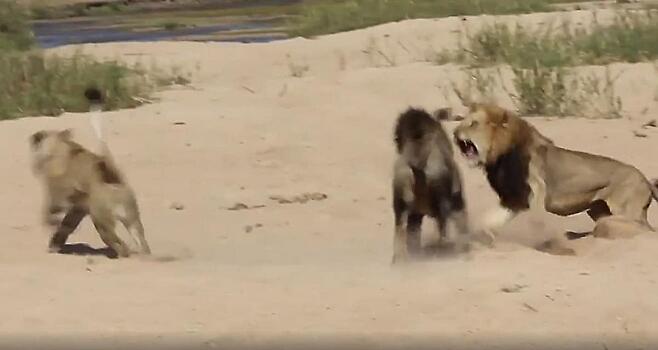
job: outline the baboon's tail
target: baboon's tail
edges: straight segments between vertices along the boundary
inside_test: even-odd
[[[101,115],[104,99],[100,90],[94,87],[85,90],[85,96],[89,102],[91,115],[90,118],[90,122],[95,135],[99,143],[100,153],[105,159],[106,165],[116,170],[116,167],[103,132]]]
[[[104,154],[109,152],[104,136],[102,126],[101,114],[103,103],[103,96],[100,90],[96,88],[92,87],[85,90],[85,96],[89,103],[89,111],[91,112],[90,121],[92,128],[97,139],[100,144],[102,153]]]
[[[100,141],[104,141],[102,130],[102,126],[100,118],[100,112],[102,109],[103,97],[101,91],[96,88],[92,88],[85,89],[85,96],[89,102],[90,108],[90,112],[92,112],[91,120],[91,124],[97,137]]]

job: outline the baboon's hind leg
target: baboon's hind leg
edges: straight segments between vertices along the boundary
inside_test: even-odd
[[[447,211],[441,210],[437,212],[435,212],[434,216],[439,234],[439,242],[444,242],[448,237],[447,226]]]
[[[43,217],[43,223],[49,226],[59,227],[64,219],[60,216],[64,210],[61,206],[55,205],[50,203],[44,207],[42,215]]]
[[[141,249],[141,253],[146,254],[151,254],[151,250],[145,238],[144,230],[143,225],[139,217],[135,217],[130,219],[124,218],[119,218],[125,228],[129,233],[133,239],[139,246]]]
[[[92,210],[90,214],[94,225],[104,243],[115,251],[119,257],[130,257],[130,249],[128,245],[119,238],[115,231],[115,220],[110,210],[100,209],[97,208]]]
[[[407,221],[407,248],[409,253],[414,255],[418,255],[421,251],[421,228],[423,220],[424,214],[413,212],[408,215]]]
[[[79,208],[73,207],[67,213],[59,225],[56,231],[52,236],[49,245],[49,250],[52,252],[59,252],[66,242],[69,236],[78,226],[82,220],[87,214],[87,212]]]
[[[471,231],[468,219],[468,215],[462,193],[460,192],[452,195],[452,211],[450,214],[451,218],[454,223],[457,230],[456,245],[457,250],[462,251],[469,249],[471,236]]]
[[[448,194],[449,194],[446,177],[435,181],[431,181],[429,185],[430,187],[430,209],[438,227],[440,241],[444,241],[447,237],[447,220],[452,209],[452,205]]]
[[[468,214],[466,208],[464,197],[462,192],[453,193],[451,200],[451,212],[450,214],[455,223],[457,230],[459,231],[458,234],[462,235],[466,235],[470,234],[470,228],[468,220]]]
[[[408,228],[409,206],[397,192],[394,194],[393,205],[394,213],[395,229],[393,247],[393,252],[392,263],[394,264],[408,259]]]

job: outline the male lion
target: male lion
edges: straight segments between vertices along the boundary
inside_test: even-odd
[[[461,176],[454,160],[451,140],[439,121],[422,109],[409,108],[398,117],[395,129],[395,141],[397,152],[397,158],[394,164],[393,195],[393,205],[395,220],[395,228],[393,263],[408,259],[409,253],[418,254],[420,250],[420,229],[425,214],[435,219],[442,239],[446,237],[447,219],[454,220],[460,235],[469,234],[468,220],[462,190]]]
[[[102,240],[121,257],[128,257],[132,250],[115,234],[115,221],[120,221],[126,228],[140,247],[143,254],[150,254],[150,249],[144,236],[144,232],[134,192],[126,182],[124,177],[115,164],[100,132],[99,116],[94,114],[92,122],[104,152],[100,155],[90,152],[72,140],[71,130],[40,130],[31,135],[30,139],[33,161],[33,171],[43,180],[46,192],[43,213],[45,223],[56,228],[49,245],[50,251],[60,252],[70,234],[74,231],[85,216],[89,214]],[[101,94],[92,88],[85,93],[97,112],[100,108]]]
[[[549,139],[542,135],[530,124],[513,113],[498,106],[489,104],[471,104],[469,113],[453,132],[454,139],[461,152],[473,166],[483,167],[490,185],[499,197],[503,211],[494,212],[485,218],[486,231],[503,225],[520,212],[535,206],[543,207],[548,212],[562,216],[568,216],[585,211],[599,225],[598,219],[613,215],[653,231],[647,220],[647,210],[653,198],[658,200],[658,189],[646,179],[640,171],[634,167],[611,158],[565,149],[557,146]]]

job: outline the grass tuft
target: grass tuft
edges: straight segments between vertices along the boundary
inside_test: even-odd
[[[476,66],[487,66],[499,64],[509,64],[516,67],[530,68],[538,65],[544,67],[555,67],[608,64],[614,62],[639,62],[658,58],[658,15],[648,12],[618,14],[611,25],[595,23],[591,30],[573,29],[568,21],[561,23],[557,29],[553,26],[533,31],[517,26],[511,27],[504,24],[495,24],[486,26],[468,38],[465,46],[456,52],[442,53],[441,57],[452,57],[452,60],[465,60],[468,64]]]
[[[28,11],[9,0],[0,0],[0,77],[0,120],[40,115],[56,116],[64,112],[82,112],[88,110],[88,105],[83,93],[86,88],[94,86],[100,89],[106,97],[105,108],[109,110],[135,107],[149,100],[148,96],[157,86],[182,82],[183,77],[150,76],[150,73],[137,67],[129,67],[117,61],[100,61],[79,52],[69,57],[46,55],[43,51],[33,48],[34,40],[28,20]]]
[[[142,73],[115,62],[99,62],[88,56],[76,54],[71,57],[45,56],[39,52],[23,52],[5,53],[0,55],[0,75],[4,78],[0,82],[0,119],[12,119],[25,116],[38,115],[56,116],[64,112],[83,112],[88,110],[88,105],[83,93],[90,86],[98,86],[106,97],[105,108],[109,110],[135,107],[141,104],[141,99],[146,97],[150,91],[150,87]]]
[[[616,62],[638,62],[658,59],[658,16],[649,11],[619,13],[611,24],[604,25],[595,21],[590,29],[573,28],[569,22],[563,22],[556,26],[552,25],[532,31],[517,25],[493,24],[485,26],[473,35],[468,36],[459,50],[439,53],[437,63],[454,62],[465,63],[472,68],[479,68],[505,65],[510,67],[514,76],[513,83],[515,92],[511,93],[516,100],[520,112],[529,115],[582,115],[586,113],[595,113],[613,117],[620,116],[621,103],[614,93],[613,84],[615,79],[606,68],[605,74],[580,74],[576,66],[607,65]],[[592,109],[594,101],[599,105]]]
[[[19,6],[14,1],[6,1],[0,1],[0,53],[3,52],[18,50],[25,50],[31,47],[34,43],[34,39],[28,19],[29,14],[25,9]]]
[[[315,1],[303,6],[299,14],[289,24],[289,35],[294,36],[300,36],[307,37],[362,28],[379,24],[413,18],[430,18],[454,16],[489,14],[517,14],[552,10],[551,4],[564,1],[550,0],[339,0],[335,1]]]

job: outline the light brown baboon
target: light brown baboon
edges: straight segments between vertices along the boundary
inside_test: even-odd
[[[398,155],[394,165],[393,194],[393,204],[395,224],[393,263],[408,259],[409,255],[416,255],[421,251],[420,233],[423,217],[429,216],[435,219],[442,240],[446,238],[448,219],[452,219],[459,233],[459,240],[464,239],[469,232],[468,219],[462,189],[461,175],[454,160],[451,140],[439,121],[422,109],[409,108],[398,117],[395,129],[395,142]]]
[[[101,156],[91,152],[72,140],[72,132],[68,129],[62,131],[42,130],[31,135],[30,142],[33,160],[33,168],[37,176],[43,180],[46,194],[44,203],[43,214],[45,223],[55,228],[49,246],[51,252],[59,252],[64,246],[69,235],[74,231],[85,216],[89,214],[102,240],[121,257],[127,257],[133,252],[117,235],[114,228],[118,219],[128,231],[143,254],[150,254],[150,249],[145,237],[137,203],[134,192],[126,182],[125,178],[115,165],[108,148],[101,135],[98,115],[94,115],[92,121],[103,150]],[[90,101],[93,110],[98,113],[102,100],[100,92],[95,89],[88,89],[85,94]]]

